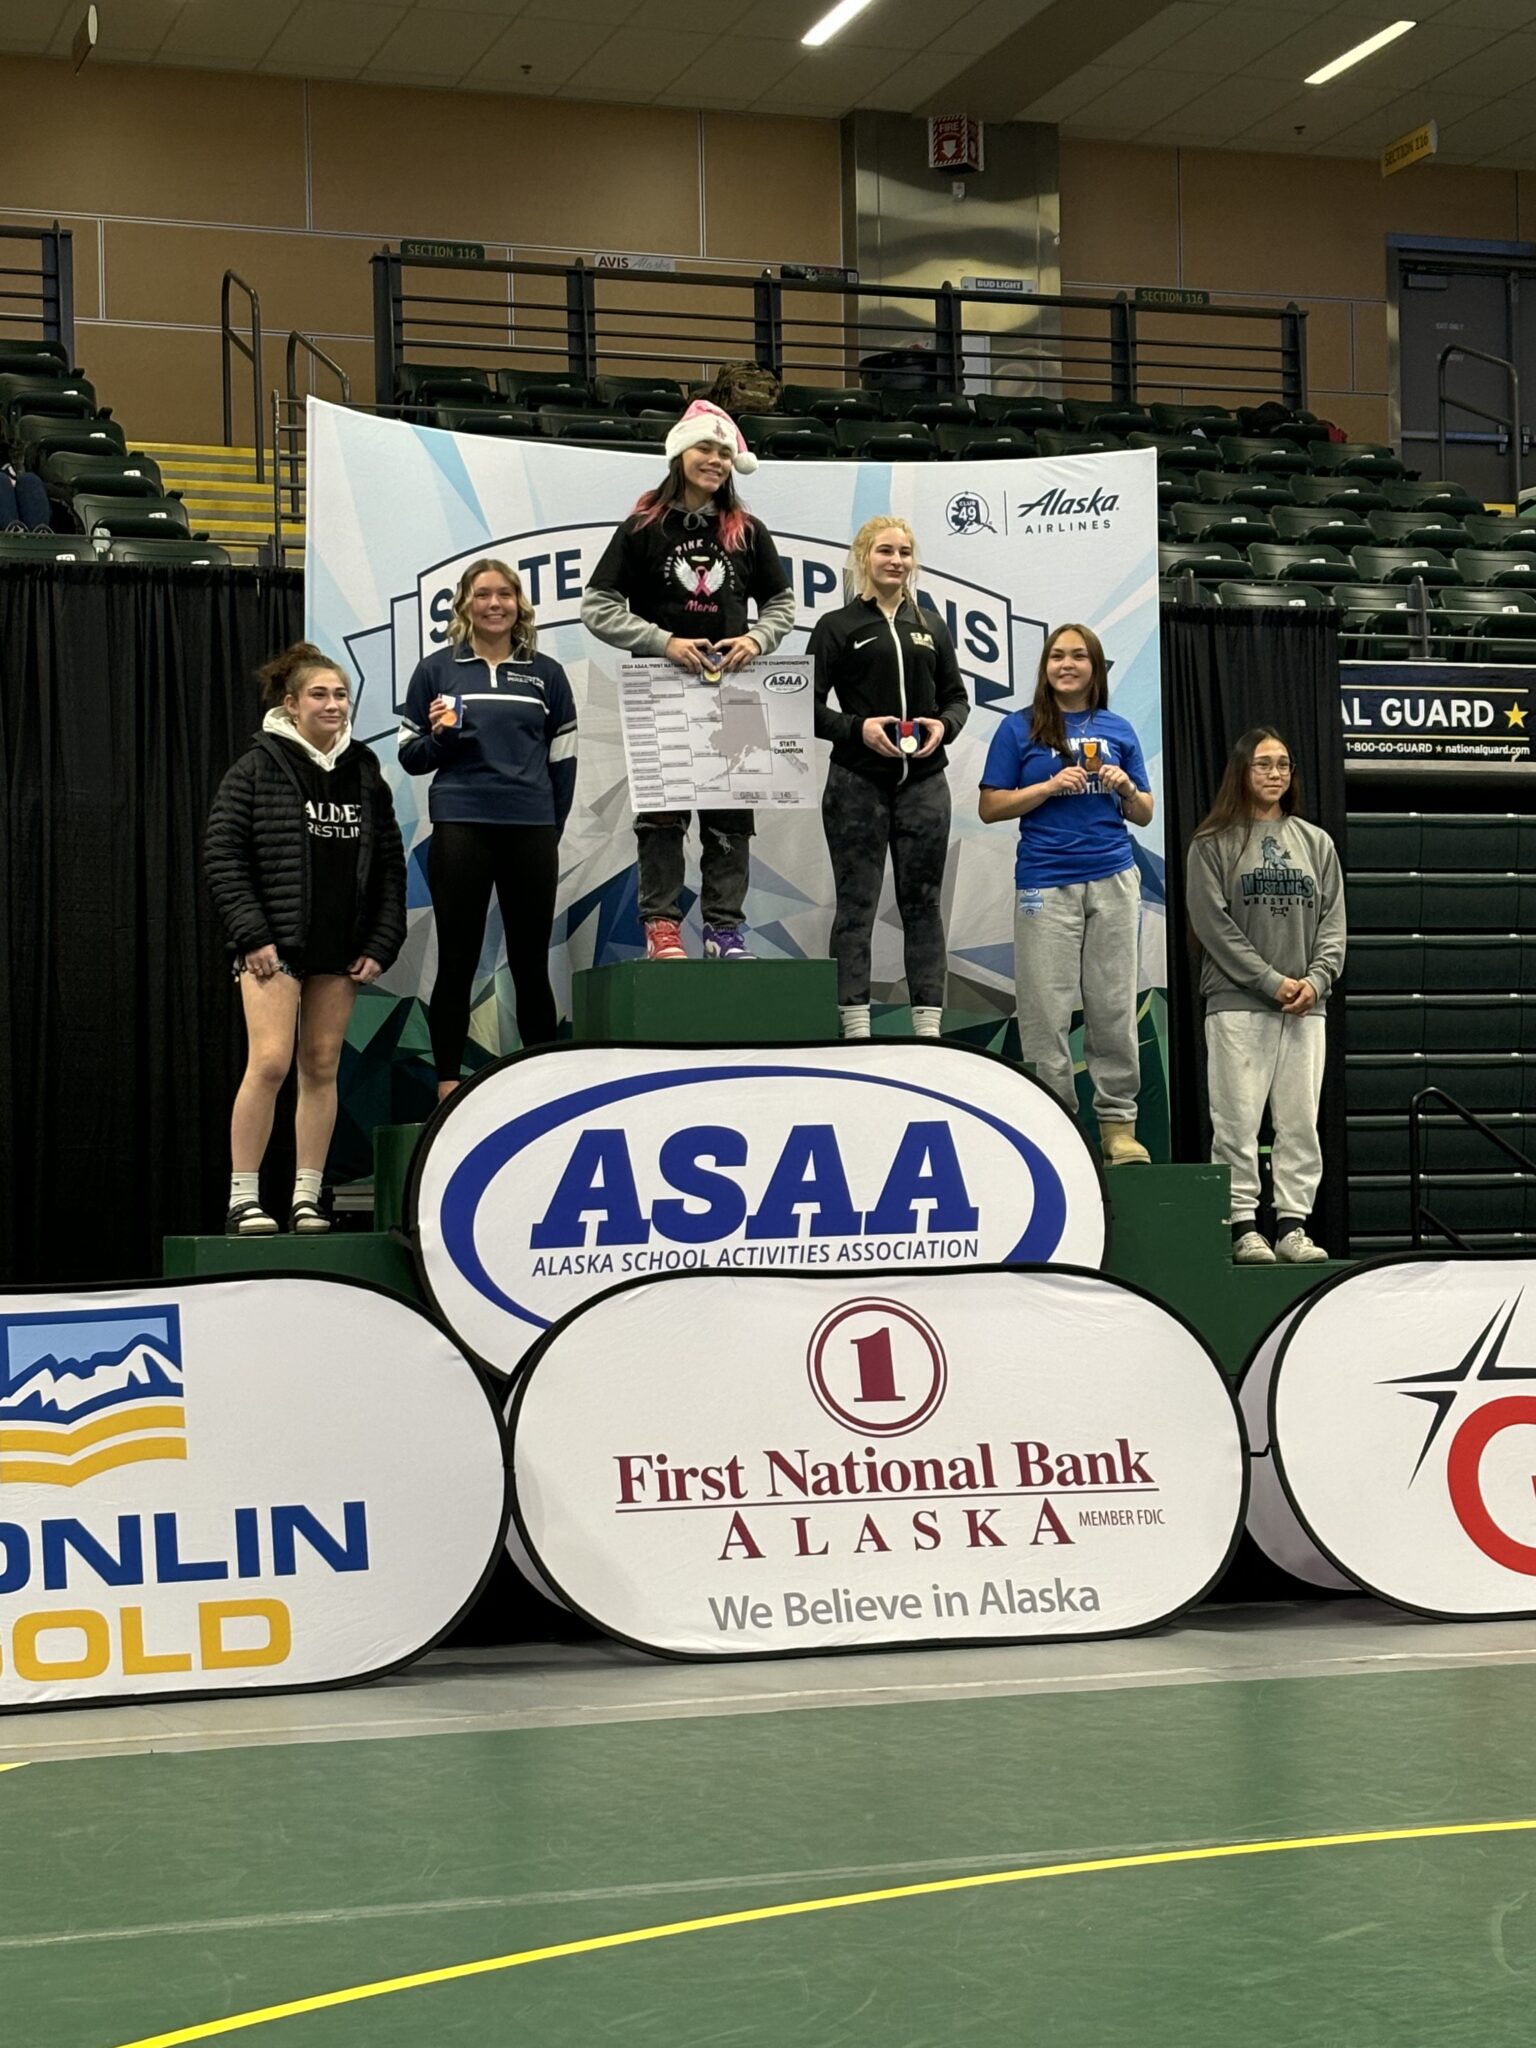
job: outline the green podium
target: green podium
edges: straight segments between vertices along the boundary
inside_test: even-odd
[[[572,977],[572,1037],[577,1041],[724,1043],[806,1043],[838,1037],[835,964],[829,960],[720,962],[711,961],[631,962],[578,971]]]

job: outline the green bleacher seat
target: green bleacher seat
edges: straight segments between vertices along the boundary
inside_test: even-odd
[[[1366,516],[1372,541],[1386,546],[1415,548],[1428,547],[1447,553],[1456,547],[1469,544],[1468,531],[1453,515],[1431,509],[1417,510],[1386,509],[1370,511]]]
[[[1101,434],[1093,430],[1069,431],[1041,429],[1037,437],[1040,454],[1054,456],[1108,452],[1123,452],[1127,444],[1116,436]]]
[[[1346,548],[1358,543],[1370,544],[1375,537],[1362,516],[1341,508],[1317,506],[1287,506],[1274,506],[1270,513],[1276,539],[1297,544],[1320,543]]]
[[[1231,470],[1293,474],[1305,474],[1309,464],[1305,453],[1291,444],[1260,438],[1237,436],[1222,436],[1217,443],[1223,468]]]
[[[395,392],[400,399],[411,402],[425,399],[431,387],[476,387],[488,397],[493,396],[492,375],[485,367],[469,364],[429,363],[401,363],[395,373]]]
[[[0,337],[0,374],[19,374],[66,377],[72,374],[67,353],[63,342],[38,338]]]
[[[1413,1096],[1430,1086],[1439,1087],[1476,1114],[1536,1109],[1536,1056],[1525,1054],[1407,1054],[1350,1054],[1346,1060],[1346,1091],[1351,1113],[1405,1113]]]
[[[1380,485],[1387,504],[1397,509],[1410,510],[1434,509],[1459,517],[1484,512],[1484,503],[1460,485],[1446,481],[1417,479],[1412,481],[1384,480]]]
[[[1457,567],[1439,550],[1428,547],[1399,547],[1356,545],[1349,553],[1361,582],[1384,584],[1421,580],[1427,585],[1451,584],[1460,580]]]
[[[1240,550],[1229,542],[1177,542],[1159,544],[1159,574],[1164,579],[1189,573],[1202,582],[1217,582],[1225,580],[1246,581],[1250,578],[1249,564]]]
[[[1017,426],[1032,434],[1042,427],[1061,429],[1066,427],[1066,415],[1061,402],[1043,397],[1022,397],[1003,394],[981,394],[974,401],[978,419],[988,424]]]
[[[440,430],[513,438],[537,436],[543,432],[537,415],[526,410],[495,405],[463,407],[452,405],[440,405],[433,408],[431,424]]]
[[[1198,501],[1191,503],[1177,503],[1171,508],[1173,528],[1179,537],[1194,540],[1226,540],[1243,547],[1254,540],[1273,540],[1277,529],[1259,508],[1239,504],[1216,506]]]
[[[1198,496],[1211,502],[1246,504],[1261,507],[1291,506],[1293,502],[1292,479],[1281,475],[1202,469],[1192,477]]]
[[[500,399],[515,408],[537,411],[547,407],[568,411],[599,411],[596,399],[586,384],[564,372],[501,369],[495,373],[495,391]]]
[[[1197,424],[1211,437],[1220,432],[1237,433],[1239,429],[1236,417],[1230,410],[1218,405],[1157,402],[1148,407],[1156,431],[1181,435]]]
[[[834,424],[841,420],[878,420],[883,415],[881,394],[858,387],[829,387],[786,385],[782,393],[782,403],[786,413],[813,418],[823,423]]]
[[[1291,483],[1293,499],[1297,505],[1323,506],[1352,511],[1362,517],[1371,509],[1384,509],[1392,502],[1387,495],[1388,487],[1382,482],[1347,476],[1295,476]]]
[[[189,527],[186,512],[180,501],[161,498],[99,496],[77,492],[72,501],[72,511],[87,536],[101,530],[116,538],[188,537]]]
[[[1351,877],[1356,870],[1417,870],[1423,865],[1421,858],[1423,816],[1417,812],[1351,812],[1348,821],[1348,854]]]
[[[1453,551],[1454,573],[1466,585],[1492,588],[1505,587],[1536,587],[1536,556],[1517,550],[1462,547]]]
[[[79,489],[102,495],[165,495],[160,468],[156,462],[144,454],[119,455],[60,450],[48,455],[38,470],[52,495],[61,496],[65,502]]]
[[[1429,652],[1430,639],[1439,629],[1438,591],[1410,584],[1362,584],[1334,587],[1334,600],[1341,613],[1341,657],[1346,660],[1403,660]]]
[[[1467,513],[1462,520],[1470,544],[1478,548],[1509,549],[1526,552],[1536,551],[1536,522],[1521,519],[1511,515],[1483,513]]]
[[[1216,443],[1196,436],[1166,435],[1143,429],[1135,429],[1126,436],[1127,445],[1138,448],[1153,447],[1157,452],[1159,473],[1173,471],[1191,473],[1220,470],[1223,458]]]
[[[453,375],[423,376],[408,403],[416,416],[425,411],[441,406],[469,409],[497,407],[503,402],[484,377],[472,378]]]
[[[1516,872],[1531,864],[1536,856],[1536,828],[1519,813],[1455,814],[1427,814],[1422,817],[1420,857],[1416,864],[1424,870],[1463,872]]]
[[[1272,430],[1272,438],[1287,441],[1304,449],[1310,448],[1313,444],[1329,442],[1330,432],[1327,424],[1314,420],[1297,418],[1277,423]]]
[[[916,421],[934,430],[947,425],[975,426],[977,416],[970,401],[963,396],[887,391],[882,394],[883,416],[888,419]]]
[[[1268,582],[1223,582],[1214,587],[1217,600],[1222,606],[1238,608],[1334,609],[1334,601],[1327,591],[1309,583],[1272,581]]]
[[[1342,474],[1381,479],[1402,479],[1405,475],[1404,465],[1392,451],[1383,445],[1358,442],[1318,442],[1308,450],[1309,466],[1318,474]]]
[[[536,412],[540,430],[546,437],[562,440],[580,440],[597,443],[629,443],[636,439],[636,422],[626,416],[543,406]]]
[[[100,417],[89,419],[65,418],[49,415],[24,414],[13,421],[11,432],[14,445],[21,450],[27,467],[36,469],[53,454],[67,450],[95,454],[126,454],[126,437],[118,422]]]
[[[1157,429],[1149,411],[1135,407],[1103,405],[1093,407],[1082,422],[1083,428],[1089,431],[1111,434],[1122,439],[1127,439],[1133,434],[1156,435]]]
[[[625,376],[599,376],[594,380],[593,389],[598,406],[606,413],[633,416],[650,409],[669,412],[673,422],[686,410],[680,384],[665,379]]]
[[[934,430],[941,453],[953,459],[1022,459],[1034,457],[1038,451],[1034,439],[1019,429],[973,422],[967,425],[940,425]]]
[[[23,415],[86,419],[99,415],[94,386],[85,378],[64,378],[32,374],[7,373],[0,376],[0,416],[9,424],[11,433],[15,437],[15,422]]]
[[[1529,664],[1536,661],[1536,591],[1512,587],[1460,587],[1441,592],[1441,605],[1447,616],[1446,632],[1459,635],[1459,644],[1446,658]]]
[[[0,531],[0,562],[70,562],[84,564],[96,561],[95,551],[89,539],[83,536],[33,532],[16,534]]]
[[[1341,548],[1327,543],[1271,543],[1253,543],[1248,552],[1253,573],[1259,578],[1310,583],[1327,586],[1341,585],[1353,580],[1358,572]]]
[[[839,449],[845,455],[876,461],[932,461],[938,457],[938,448],[928,428],[919,422],[839,417],[836,424],[836,437]]]
[[[828,424],[813,420],[780,419],[763,415],[757,424],[771,429],[761,439],[748,442],[756,454],[775,460],[827,460],[835,458],[839,452],[836,436]]]
[[[210,568],[228,568],[232,559],[223,547],[202,540],[179,538],[126,537],[112,541],[108,557],[112,563],[157,566],[186,566]]]
[[[1200,504],[1204,502],[1197,488],[1197,479],[1192,473],[1160,474],[1156,480],[1157,503],[1160,515],[1171,516],[1174,506],[1181,504]]]
[[[1222,586],[1179,577],[1161,579],[1159,585],[1159,601],[1162,606],[1191,604],[1204,607],[1216,602],[1216,592]]]

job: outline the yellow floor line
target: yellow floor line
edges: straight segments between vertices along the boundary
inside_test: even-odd
[[[24,1768],[31,1759],[8,1763],[0,1763],[0,1773]]]
[[[863,1892],[780,1904],[612,1933],[386,1979],[253,2010],[122,2044],[120,2048],[177,2048],[284,2019],[332,2009],[401,1992],[505,1971],[528,1964],[648,1943],[679,1936],[892,1901],[1083,1874],[1205,1862],[1294,1851],[1536,1830],[1536,1817],[1501,1821],[1462,1823],[1238,1843],[1116,1857],[961,1876]]]

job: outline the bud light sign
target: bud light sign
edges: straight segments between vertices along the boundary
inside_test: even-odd
[[[826,1272],[849,1280],[871,1271],[1000,1264],[1102,1263],[1106,1210],[1098,1163],[1079,1127],[1044,1087],[994,1055],[939,1044],[872,1043],[748,1048],[569,1046],[517,1055],[487,1070],[448,1099],[417,1147],[405,1210],[424,1290],[483,1363],[510,1376],[548,1326],[599,1292],[632,1278],[705,1269]]]

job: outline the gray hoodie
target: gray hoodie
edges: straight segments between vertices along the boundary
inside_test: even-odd
[[[1346,928],[1342,872],[1331,837],[1315,824],[1292,817],[1195,837],[1189,849],[1186,874],[1188,915],[1203,950],[1200,988],[1207,1013],[1225,1010],[1272,1011],[1282,979],[1306,979],[1316,988],[1318,1014],[1344,965]]]

